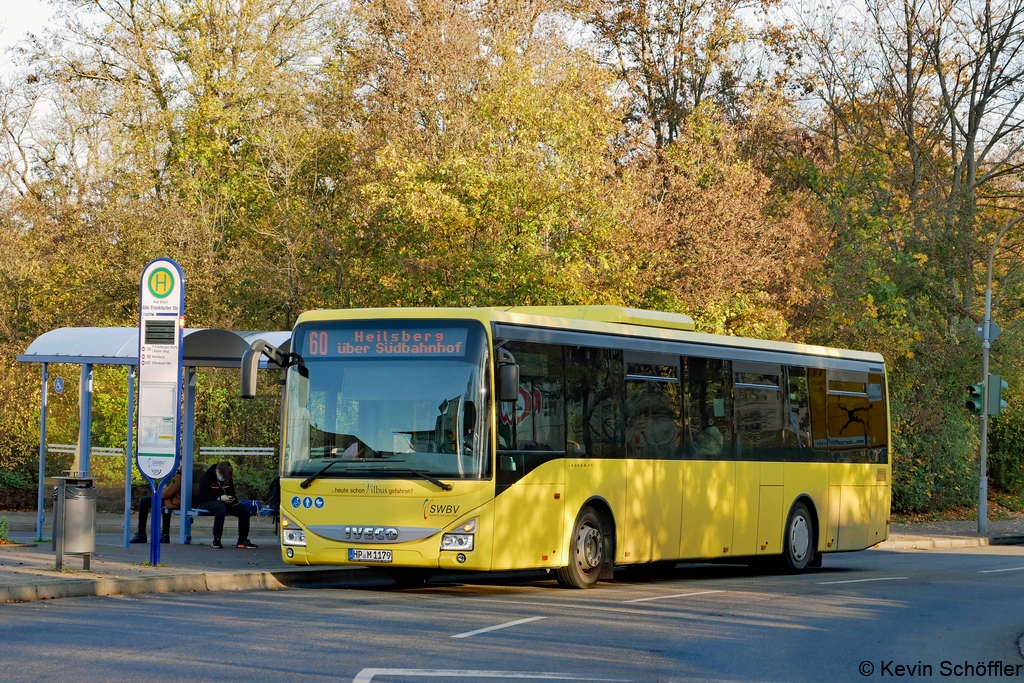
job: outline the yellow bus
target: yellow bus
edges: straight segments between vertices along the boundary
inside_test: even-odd
[[[261,352],[287,368],[281,450],[281,545],[284,562],[302,565],[384,565],[403,583],[420,583],[436,571],[554,570],[561,585],[585,589],[612,575],[614,567],[667,568],[684,561],[772,558],[793,572],[820,565],[822,554],[865,549],[887,539],[891,493],[890,434],[884,360],[879,354],[699,333],[688,316],[606,306],[581,307],[427,308],[310,311],[298,319],[288,350],[255,345],[243,361],[242,396],[255,394],[255,365]]]

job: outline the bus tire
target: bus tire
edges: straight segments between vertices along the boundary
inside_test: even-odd
[[[555,570],[559,584],[565,587],[581,589],[594,587],[599,580],[606,557],[608,540],[603,529],[602,521],[596,510],[590,506],[586,506],[581,511],[576,520],[569,542],[569,565]]]
[[[815,523],[807,506],[803,501],[797,501],[791,509],[785,526],[783,542],[783,569],[792,573],[804,572],[810,564],[816,552],[816,532]]]
[[[414,588],[423,586],[432,576],[433,572],[427,569],[411,568],[392,568],[389,572],[393,580],[402,588]]]

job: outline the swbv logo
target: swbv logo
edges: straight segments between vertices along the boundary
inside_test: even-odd
[[[424,500],[422,507],[423,518],[426,519],[430,516],[456,516],[461,507],[460,505],[434,503],[430,498]]]

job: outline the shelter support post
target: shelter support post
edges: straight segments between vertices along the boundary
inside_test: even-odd
[[[123,546],[128,549],[131,533],[131,515],[134,444],[133,440],[135,408],[135,382],[136,366],[129,366],[127,382],[127,429],[126,433],[125,504],[123,530]]]
[[[93,383],[93,367],[91,363],[83,363],[81,371],[80,394],[80,422],[77,464],[78,476],[89,476],[91,472],[90,464],[91,444],[92,405]]]
[[[180,460],[181,484],[181,517],[179,533],[179,543],[184,544],[190,543],[191,537],[191,518],[187,513],[192,506],[192,489],[194,449],[195,402],[196,394],[196,367],[185,367],[185,397],[182,452]]]
[[[40,431],[39,458],[39,470],[37,500],[36,541],[41,541],[44,521],[46,442],[46,427],[48,396],[48,363],[43,362],[42,368]]]

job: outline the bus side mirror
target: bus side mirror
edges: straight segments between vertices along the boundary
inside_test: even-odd
[[[249,349],[243,353],[241,360],[241,398],[246,399],[250,399],[255,398],[257,389],[257,381],[258,365],[261,355],[261,351]]]
[[[520,367],[516,364],[505,364],[498,367],[498,399],[502,402],[514,402],[518,400],[519,395],[520,373]]]
[[[476,412],[475,403],[472,401],[465,401],[463,407],[463,430],[465,435],[472,435],[475,429],[476,423]]]

